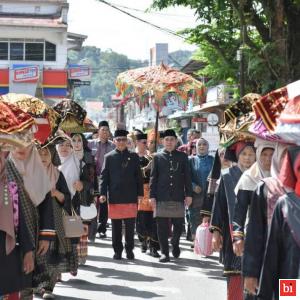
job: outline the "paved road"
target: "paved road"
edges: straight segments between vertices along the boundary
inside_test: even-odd
[[[136,261],[129,261],[125,259],[116,263],[112,258],[111,238],[104,240],[96,239],[96,243],[89,246],[89,254],[86,266],[81,266],[77,278],[67,274],[63,274],[63,283],[58,283],[54,291],[56,299],[67,300],[79,300],[77,299],[90,300],[140,299],[185,300],[219,300],[226,299],[226,282],[221,275],[221,267],[216,256],[209,258],[202,258],[195,255],[190,247],[190,243],[183,239],[181,240],[182,255],[178,260],[172,259],[170,263],[164,264],[159,263],[158,260],[146,254],[142,254],[137,246],[135,249]]]

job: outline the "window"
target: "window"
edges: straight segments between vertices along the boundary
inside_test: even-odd
[[[41,11],[41,7],[39,6],[35,6],[35,13],[39,13]]]
[[[43,61],[44,55],[44,44],[42,43],[26,43],[25,46],[25,60],[36,61]]]
[[[24,43],[16,43],[12,42],[14,43],[10,43],[10,60],[23,60],[24,58]]]
[[[56,45],[46,41],[45,44],[46,51],[45,52],[45,61],[56,61]]]
[[[8,42],[0,42],[0,60],[8,60]]]

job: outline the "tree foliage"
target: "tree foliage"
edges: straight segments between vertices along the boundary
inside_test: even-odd
[[[195,58],[204,61],[207,65],[200,73],[210,78],[211,85],[221,81],[231,80],[238,81],[239,64],[236,59],[237,50],[242,49],[246,61],[247,91],[265,92],[269,90],[300,78],[300,0],[263,0],[259,1],[245,0],[153,0],[153,8],[161,9],[171,6],[182,5],[195,9],[199,24],[194,28],[187,29],[182,32],[189,42],[199,45]]]

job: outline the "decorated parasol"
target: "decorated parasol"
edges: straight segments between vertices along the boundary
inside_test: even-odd
[[[60,120],[60,115],[54,111],[51,107],[41,100],[33,96],[25,94],[20,94],[10,93],[0,97],[0,100],[6,101],[14,104],[22,110],[27,113],[31,115],[34,119],[35,123],[37,126],[37,130],[34,134],[35,139],[42,144],[47,140],[49,136],[54,134],[58,127]]]
[[[158,118],[160,109],[165,105],[166,99],[170,93],[175,93],[181,102],[184,109],[191,99],[196,105],[205,102],[206,92],[204,84],[191,76],[170,67],[162,63],[157,66],[153,66],[135,69],[120,73],[117,78],[115,84],[118,91],[127,101],[133,96],[141,107],[151,98],[152,98],[154,106],[157,111],[155,128],[156,136],[158,129]]]

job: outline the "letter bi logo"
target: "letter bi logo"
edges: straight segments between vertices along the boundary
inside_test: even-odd
[[[284,280],[280,279],[280,296],[296,296],[296,280]]]

